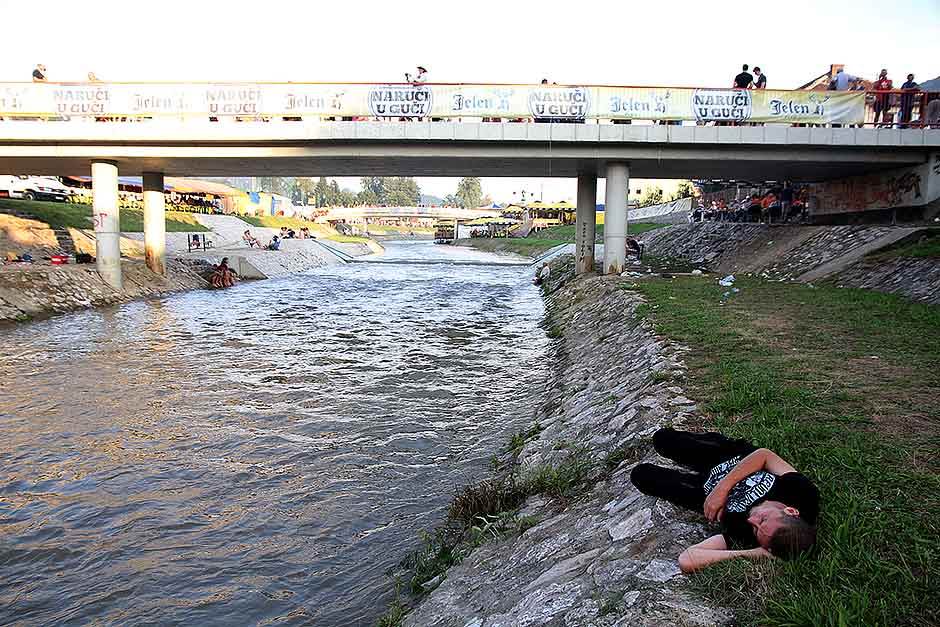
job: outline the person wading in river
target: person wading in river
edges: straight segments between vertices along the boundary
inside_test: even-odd
[[[731,439],[719,433],[691,433],[665,428],[653,434],[653,444],[659,454],[689,468],[691,472],[644,463],[636,466],[631,473],[631,481],[641,493],[666,499],[690,510],[703,512],[708,520],[721,522],[722,532],[688,548],[679,557],[679,565],[683,572],[689,573],[719,562],[740,558],[758,560],[773,557],[792,559],[809,550],[816,541],[816,522],[819,510],[818,490],[811,481],[770,450],[756,447],[747,441]]]

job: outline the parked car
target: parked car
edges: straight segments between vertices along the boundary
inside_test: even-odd
[[[30,200],[48,200],[64,202],[68,200],[72,193],[71,189],[54,178],[22,175],[0,175],[0,196]]]

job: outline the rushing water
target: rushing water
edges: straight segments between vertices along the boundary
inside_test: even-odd
[[[541,378],[548,346],[539,324],[544,309],[526,267],[352,264],[328,267],[282,279],[242,284],[225,291],[199,291],[67,315],[0,330],[0,623],[53,624],[266,624],[367,625],[383,611],[392,593],[385,571],[418,545],[418,532],[439,523],[455,486],[486,475],[488,457],[533,416],[524,394]],[[484,253],[423,243],[390,244],[385,258],[497,259]]]

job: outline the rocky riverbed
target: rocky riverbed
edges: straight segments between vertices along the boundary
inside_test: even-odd
[[[576,463],[590,469],[586,489],[564,499],[533,496],[526,501],[519,515],[535,517],[537,524],[522,533],[484,544],[446,574],[443,580],[404,621],[407,626],[522,627],[529,625],[601,626],[628,625],[710,625],[731,623],[731,611],[713,605],[695,593],[679,570],[676,559],[683,548],[710,535],[698,516],[636,492],[629,479],[630,470],[639,461],[659,459],[650,445],[650,436],[658,427],[696,422],[696,406],[677,383],[684,373],[683,349],[658,339],[636,313],[642,298],[621,288],[624,279],[600,277],[571,280],[571,257],[554,262],[552,285],[547,288],[548,333],[558,341],[556,363],[544,389],[536,421],[543,431],[520,450],[516,473],[521,477],[534,469]]]

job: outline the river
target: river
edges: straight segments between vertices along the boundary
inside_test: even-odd
[[[419,544],[419,531],[439,524],[455,487],[488,474],[488,458],[535,415],[527,396],[544,381],[549,343],[539,326],[544,308],[528,268],[454,265],[348,264],[321,268],[288,278],[245,283],[224,291],[197,291],[70,314],[0,330],[0,624],[268,624],[371,625],[391,598],[392,586],[385,572]],[[384,259],[500,260],[484,252],[420,243],[388,243]]]

